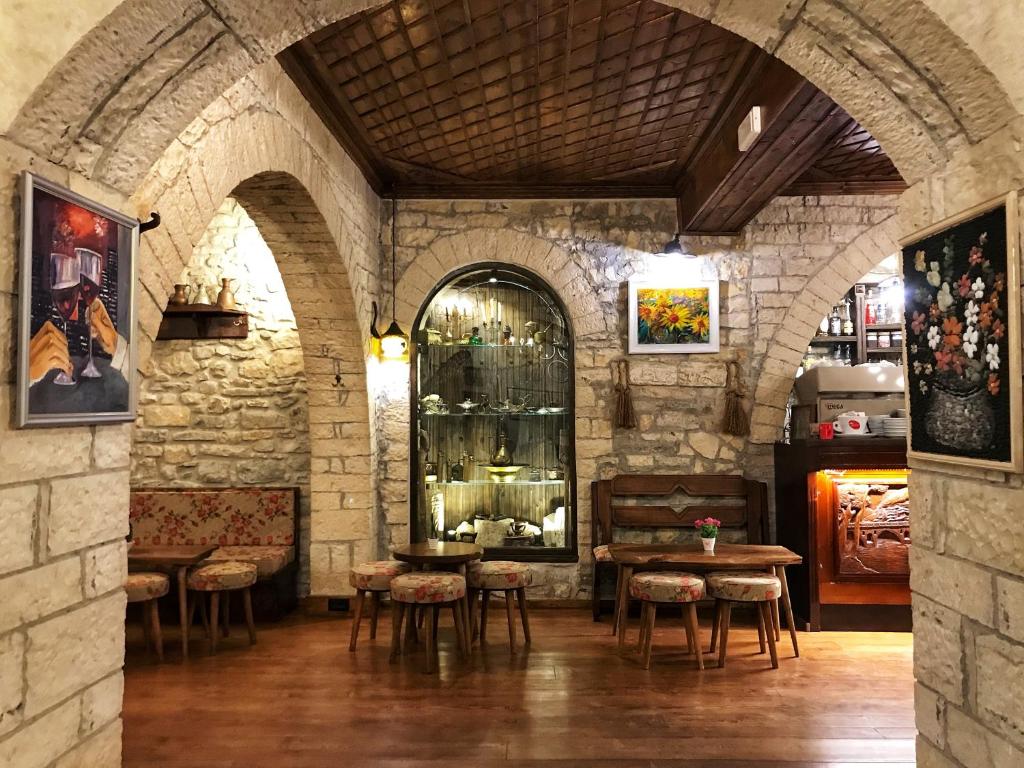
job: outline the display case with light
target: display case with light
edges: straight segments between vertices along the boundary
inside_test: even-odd
[[[568,316],[555,294],[537,277],[517,267],[484,264],[463,270],[436,288],[422,307],[414,327],[411,410],[412,442],[410,473],[414,541],[437,538],[476,542],[485,548],[485,557],[526,560],[571,561],[576,559],[573,338]]]

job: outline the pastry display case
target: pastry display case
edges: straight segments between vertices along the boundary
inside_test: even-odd
[[[530,272],[507,265],[480,265],[455,274],[429,296],[416,321],[412,348],[411,439],[411,486],[412,534],[415,541],[438,539],[476,542],[484,547],[486,559],[573,561],[577,558],[574,429],[574,370],[572,330],[566,311],[551,289]]]

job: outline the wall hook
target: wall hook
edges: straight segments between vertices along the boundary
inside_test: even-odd
[[[161,217],[158,212],[152,211],[150,214],[150,219],[144,222],[140,220],[140,226],[139,228],[140,234],[159,227],[161,223]]]

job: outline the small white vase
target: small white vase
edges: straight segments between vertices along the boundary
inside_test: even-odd
[[[701,541],[704,551],[708,553],[713,553],[714,551],[716,541],[716,537],[704,538],[706,537],[701,537]]]
[[[437,549],[439,545],[439,539],[435,538],[427,538],[427,547],[430,549]]]

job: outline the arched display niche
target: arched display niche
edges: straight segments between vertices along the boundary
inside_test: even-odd
[[[477,263],[453,272],[429,293],[416,315],[411,346],[410,447],[411,534],[414,542],[436,537],[478,541],[485,549],[484,558],[573,563],[578,559],[575,448],[575,346],[571,319],[561,298],[541,277],[521,267],[499,263]]]

